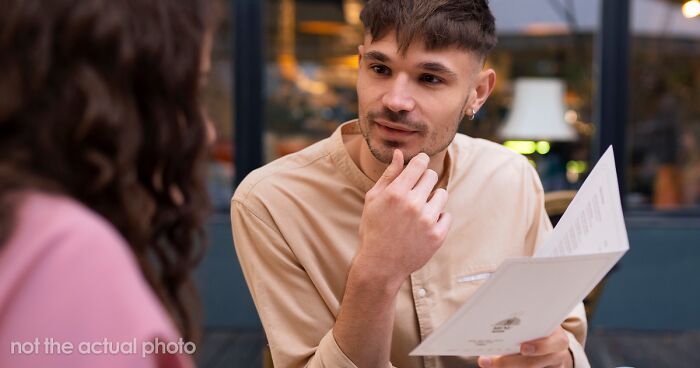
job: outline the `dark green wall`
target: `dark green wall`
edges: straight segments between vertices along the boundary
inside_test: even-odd
[[[243,329],[261,329],[260,322],[237,259],[233,245],[229,214],[223,213],[214,215],[210,220],[207,227],[208,243],[209,243],[206,255],[197,272],[197,280],[201,296],[203,300],[205,317],[205,327],[221,327]]]
[[[624,328],[644,330],[677,330],[700,329],[700,220],[668,219],[657,220],[649,219],[627,220],[630,249],[622,259],[617,270],[610,275],[600,300],[598,308],[591,321],[594,326],[610,328]]]

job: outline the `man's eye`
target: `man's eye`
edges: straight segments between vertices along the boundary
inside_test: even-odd
[[[433,75],[427,74],[425,74],[420,77],[420,79],[421,81],[426,83],[429,84],[437,84],[442,83],[442,79]]]
[[[375,73],[384,75],[388,75],[390,72],[390,71],[386,66],[380,65],[371,65],[370,67]]]

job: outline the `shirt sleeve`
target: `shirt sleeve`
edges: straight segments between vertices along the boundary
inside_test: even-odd
[[[573,358],[575,368],[590,368],[590,364],[584,350],[587,332],[587,324],[584,307],[582,303],[579,303],[569,316],[565,320],[561,325],[564,329],[569,339],[569,349]]]
[[[552,229],[552,226],[544,206],[544,191],[536,171],[530,164],[527,164],[526,175],[530,177],[529,193],[533,193],[533,187],[536,194],[530,202],[532,205],[530,212],[532,221],[526,239],[527,246],[532,248],[533,250],[544,242],[545,238]],[[576,307],[561,325],[569,338],[569,349],[574,359],[574,367],[579,368],[585,368],[590,367],[584,348],[586,339],[587,329],[587,323],[584,306],[580,302]]]
[[[344,354],[335,341],[332,329],[335,323],[335,316],[324,302],[310,278],[298,261],[292,251],[275,225],[263,220],[247,206],[234,198],[231,208],[232,227],[235,248],[248,286],[251,293],[266,334],[275,366],[284,367],[320,367],[356,368],[355,364]]]

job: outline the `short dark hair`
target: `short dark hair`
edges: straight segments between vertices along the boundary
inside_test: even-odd
[[[383,37],[391,31],[395,31],[400,53],[405,53],[409,46],[414,40],[418,39],[424,42],[427,49],[431,50],[454,46],[463,49],[477,52],[481,57],[485,57],[497,42],[495,27],[495,20],[488,6],[488,0],[369,0],[360,15],[366,31],[375,40]]]

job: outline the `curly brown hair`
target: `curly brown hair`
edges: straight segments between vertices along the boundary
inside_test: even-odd
[[[60,194],[75,198],[110,221],[128,242],[146,279],[171,315],[184,337],[191,341],[198,340],[199,322],[197,300],[191,280],[191,272],[201,256],[204,244],[203,220],[209,207],[205,188],[206,128],[200,101],[200,66],[204,40],[211,28],[211,4],[203,0],[6,0],[0,13],[0,204],[4,204],[0,224],[0,244],[10,236],[18,196],[29,189]]]

